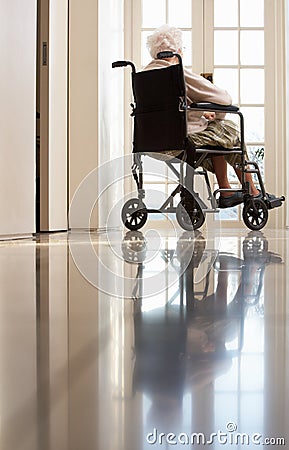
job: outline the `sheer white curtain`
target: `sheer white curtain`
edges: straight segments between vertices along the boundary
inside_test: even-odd
[[[286,74],[287,72],[286,81],[286,104],[287,108],[286,109],[287,113],[286,122],[286,128],[287,132],[286,139],[286,145],[287,153],[286,164],[287,174],[289,173],[289,130],[289,113],[288,115],[289,107],[289,0],[286,0],[286,27],[285,25],[286,33]],[[289,229],[289,204],[287,200],[286,205],[286,225]],[[286,198],[288,198],[289,190],[289,179],[288,175],[287,175]]]
[[[124,7],[123,0],[112,0],[108,3],[107,0],[99,0],[99,7],[99,81],[99,148],[98,160],[99,166],[104,165],[103,170],[99,170],[99,186],[105,186],[106,168],[105,163],[114,159],[122,156],[124,152],[124,120],[123,105],[124,87],[123,83],[124,69],[112,69],[111,65],[113,61],[123,59],[124,25],[123,11]],[[122,188],[123,181],[121,180],[108,187],[100,196],[98,202],[99,224],[99,228],[105,228],[109,227],[120,226],[120,218],[114,207],[122,198],[123,186]],[[120,168],[116,177],[121,176],[121,166]]]

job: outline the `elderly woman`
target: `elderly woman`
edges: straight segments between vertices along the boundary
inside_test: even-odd
[[[225,119],[225,115],[220,113],[208,112],[189,111],[187,119],[188,129],[188,137],[195,145],[200,146],[206,145],[215,146],[221,146],[227,149],[231,149],[235,146],[240,145],[238,130],[234,122]],[[172,64],[178,64],[178,58],[176,57],[165,59],[157,59],[157,53],[164,51],[171,51],[176,52],[182,55],[182,30],[164,25],[157,29],[147,38],[147,46],[153,60],[143,69],[148,70],[168,67]],[[227,91],[219,88],[204,78],[185,68],[184,69],[184,74],[187,91],[187,99],[189,104],[195,102],[210,102],[222,105],[231,105],[232,100]],[[240,162],[240,155],[233,154],[229,155],[212,156],[206,159],[202,165],[208,170],[215,173],[220,188],[231,188],[227,174],[227,162],[232,165],[240,181],[241,179],[241,170],[235,166]],[[223,192],[219,199],[219,208],[227,208],[242,203],[243,197],[242,192]],[[245,180],[250,183],[252,196],[261,196],[260,192],[255,186],[251,174],[245,173]]]

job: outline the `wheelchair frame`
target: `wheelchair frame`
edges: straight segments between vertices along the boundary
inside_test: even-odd
[[[169,168],[178,178],[178,185],[163,204],[157,209],[147,208],[144,202],[145,194],[143,187],[143,170],[142,155],[152,152],[138,152],[133,154],[132,174],[137,185],[138,197],[127,201],[122,208],[122,221],[129,230],[137,230],[143,227],[147,220],[149,213],[175,213],[179,225],[186,230],[195,230],[201,227],[205,220],[205,213],[219,213],[217,195],[223,192],[242,192],[244,205],[242,214],[245,225],[252,230],[260,230],[266,225],[268,218],[268,210],[281,206],[285,198],[284,196],[271,199],[266,192],[258,164],[253,161],[247,161],[245,157],[244,117],[238,107],[233,105],[225,106],[212,103],[194,103],[188,106],[185,94],[183,97],[179,97],[179,111],[185,112],[185,118],[188,111],[196,110],[228,113],[238,115],[240,124],[240,147],[229,150],[222,147],[195,147],[188,141],[186,133],[186,148],[179,149],[182,153],[182,158],[174,158],[165,161]],[[208,174],[205,169],[197,169],[208,155],[225,155],[228,154],[240,154],[241,162],[238,166],[242,173],[240,189],[232,188],[228,189],[220,188],[212,192]],[[204,176],[208,194],[209,207],[194,190],[194,175],[200,175]],[[257,174],[262,198],[255,198],[251,195],[249,183],[245,181],[245,173]],[[178,58],[184,93],[185,85],[181,56],[176,52],[161,52],[156,56],[160,59],[176,57]],[[136,73],[135,65],[130,61],[117,61],[111,64],[113,68],[130,66],[132,71],[132,83],[134,92],[134,77]],[[181,202],[174,207],[174,198],[179,192],[181,196]],[[136,117],[138,113],[136,105],[132,104],[132,116]],[[181,164],[179,171],[173,165],[177,163]],[[184,172],[184,165],[187,161],[186,176]]]

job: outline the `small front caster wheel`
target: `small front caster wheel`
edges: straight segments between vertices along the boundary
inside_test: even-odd
[[[145,204],[138,198],[134,198],[127,201],[124,205],[122,209],[121,215],[123,223],[128,229],[133,231],[138,230],[143,227],[147,220],[148,215]]]
[[[251,198],[245,202],[243,209],[243,219],[245,224],[249,229],[254,230],[259,230],[263,228],[266,224],[268,220],[268,209],[266,203],[261,199],[257,199]]]

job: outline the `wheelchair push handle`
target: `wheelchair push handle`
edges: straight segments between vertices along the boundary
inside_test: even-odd
[[[182,64],[182,59],[180,55],[178,53],[170,51],[162,51],[164,52],[159,52],[157,55],[157,59],[161,59],[172,58],[176,56],[178,59],[180,64]]]
[[[125,67],[129,65],[132,67],[132,71],[135,73],[136,72],[135,65],[130,61],[116,61],[112,63],[112,68],[123,67]]]
[[[129,64],[128,63],[127,61],[116,61],[112,63],[112,68],[121,67],[125,67]]]
[[[171,58],[175,56],[175,53],[171,51],[162,51],[157,54],[157,59]]]

